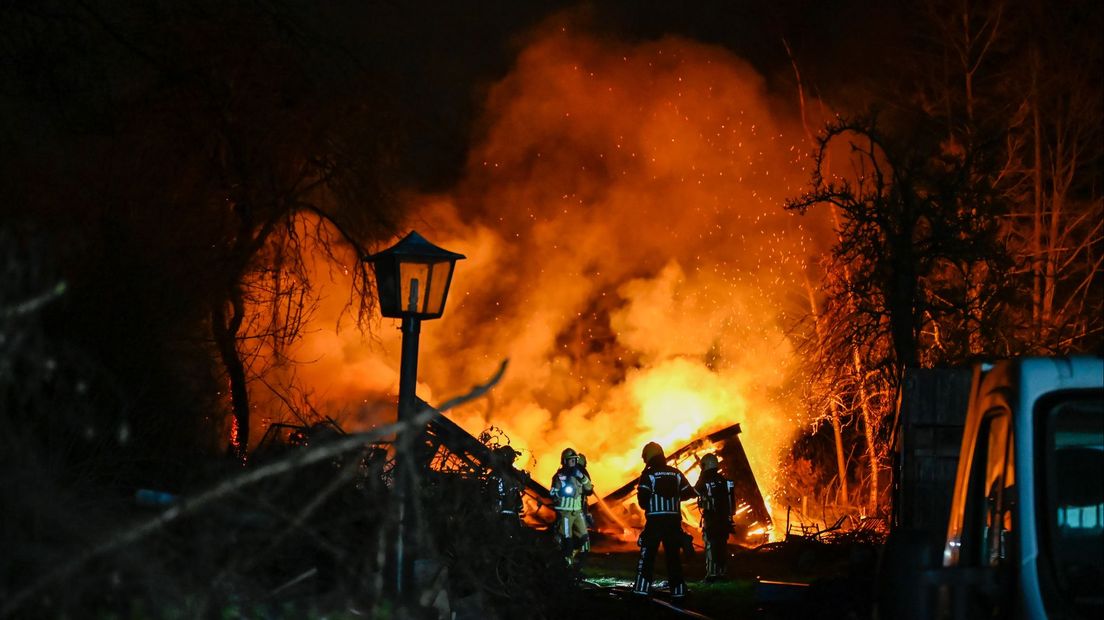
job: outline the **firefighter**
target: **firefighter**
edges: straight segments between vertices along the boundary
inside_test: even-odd
[[[689,535],[683,531],[680,504],[684,501],[694,498],[696,494],[686,478],[679,470],[666,464],[666,460],[662,447],[653,441],[643,446],[642,455],[645,466],[637,485],[637,496],[640,507],[645,511],[645,526],[638,540],[640,551],[637,574],[633,589],[635,595],[648,596],[651,587],[655,560],[659,545],[663,544],[666,560],[668,581],[672,598],[678,603],[686,597],[686,586],[682,573],[680,551],[687,546]]]
[[[710,582],[725,577],[728,555],[727,541],[733,530],[733,518],[735,507],[734,495],[735,485],[718,471],[719,461],[717,456],[711,453],[704,456],[701,461],[702,472],[694,488],[698,495],[697,505],[701,513],[703,538],[705,543],[705,554],[706,568],[705,581]]]
[[[593,489],[589,492],[585,493],[582,499],[582,507],[584,517],[588,530],[594,529],[594,518],[589,509],[589,497],[594,494]],[[577,453],[578,465],[585,476],[589,479],[590,477],[587,467],[587,461],[586,456],[582,453]],[[588,543],[584,551],[589,551],[589,536]]]
[[[579,466],[577,452],[571,448],[565,448],[561,454],[561,466],[554,475],[550,489],[557,517],[555,526],[557,539],[569,566],[576,565],[579,555],[589,549],[589,538],[583,510],[584,495],[593,491],[593,486],[584,469]]]
[[[502,445],[495,448],[492,452],[491,466],[492,470],[487,479],[487,489],[491,502],[492,511],[501,517],[503,521],[509,525],[520,525],[520,519],[522,515],[522,496],[524,485],[523,475],[515,469],[513,465],[519,453],[509,446]]]

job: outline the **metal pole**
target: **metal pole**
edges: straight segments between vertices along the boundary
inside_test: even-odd
[[[396,545],[396,593],[401,600],[406,599],[413,594],[414,526],[413,520],[415,495],[414,479],[417,473],[413,457],[413,442],[418,433],[416,429],[401,429],[396,437],[395,485],[400,498],[398,530]],[[409,422],[417,414],[415,398],[420,327],[420,318],[404,317],[402,321],[402,343],[398,411],[398,422]]]

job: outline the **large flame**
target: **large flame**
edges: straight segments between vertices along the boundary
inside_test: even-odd
[[[763,78],[744,62],[723,50],[675,38],[640,44],[612,44],[558,27],[541,32],[521,53],[512,72],[490,90],[482,129],[461,184],[447,195],[417,197],[411,226],[436,243],[470,257],[458,265],[444,318],[423,324],[418,394],[433,404],[486,379],[507,356],[510,370],[489,397],[449,413],[473,435],[494,424],[533,457],[529,464],[538,480],[547,484],[565,446],[586,454],[599,493],[617,488],[641,470],[640,447],[653,439],[671,451],[700,434],[740,422],[749,459],[765,493],[772,489],[778,452],[791,441],[801,412],[793,351],[786,333],[805,309],[793,283],[812,247],[801,220],[781,209],[782,198],[797,193],[804,178],[800,127],[779,111],[790,107],[767,93]],[[352,330],[332,331],[348,283],[336,274],[333,293],[317,312],[315,325],[294,357],[317,361],[298,372],[318,403],[373,402],[397,390],[399,331],[380,329],[377,341],[365,342]],[[343,423],[350,428],[373,422],[350,415]]]

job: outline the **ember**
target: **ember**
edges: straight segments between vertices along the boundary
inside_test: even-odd
[[[538,38],[521,55],[514,72],[492,90],[488,101],[486,137],[471,152],[468,176],[451,195],[420,198],[422,217],[436,224],[433,237],[473,258],[454,278],[448,321],[424,330],[419,393],[426,401],[486,374],[503,355],[511,358],[511,370],[489,400],[449,412],[471,434],[495,424],[535,457],[533,476],[545,484],[556,466],[555,455],[567,445],[587,454],[599,495],[639,472],[639,448],[651,439],[673,447],[738,422],[742,425],[749,464],[767,494],[775,486],[777,454],[798,427],[799,395],[786,383],[795,362],[786,330],[788,294],[812,240],[799,221],[776,207],[781,197],[794,192],[802,178],[796,132],[773,109],[760,76],[740,60],[721,50],[673,38],[638,46],[612,46],[581,35],[557,32]],[[295,356],[320,361],[297,372],[312,391],[335,403],[374,402],[397,388],[398,333],[383,329],[378,345],[363,343],[355,333],[312,330]],[[341,294],[315,314],[319,325],[339,315]],[[377,422],[368,418],[342,422],[349,429]],[[333,274],[336,290],[349,290],[339,274]]]

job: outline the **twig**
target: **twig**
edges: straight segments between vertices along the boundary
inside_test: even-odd
[[[67,563],[49,572],[30,585],[3,602],[0,612],[0,616],[10,616],[31,598],[51,584],[72,576],[85,565],[96,558],[142,540],[172,523],[216,501],[226,497],[249,485],[325,460],[354,449],[362,449],[365,445],[399,433],[408,427],[421,428],[441,412],[482,396],[501,380],[509,360],[504,360],[495,374],[486,383],[477,385],[467,393],[449,400],[436,409],[425,404],[410,421],[390,424],[365,432],[346,435],[306,450],[297,451],[282,459],[244,472],[220,483],[204,492],[182,499],[157,516],[126,529],[78,555]],[[65,287],[60,285],[54,288],[58,295]],[[305,515],[317,507],[310,506]]]
[[[318,567],[313,567],[308,570],[273,590],[267,595],[270,598],[287,589],[301,582],[314,576],[318,573]]]
[[[486,393],[500,381],[504,374],[508,364],[508,358],[502,361],[498,370],[488,381],[483,384],[479,384],[466,394],[448,400],[438,406],[437,411],[442,412],[479,397]]]
[[[409,422],[390,424],[367,432],[348,435],[308,450],[297,451],[282,459],[242,473],[218,484],[206,491],[180,501],[155,517],[131,527],[86,551],[45,575],[29,586],[5,601],[0,609],[0,616],[11,615],[33,596],[52,583],[70,577],[86,564],[96,558],[141,540],[185,516],[189,515],[217,500],[227,497],[244,487],[333,457],[347,451],[361,448],[366,444],[394,434],[407,426],[425,425],[436,413],[433,409],[426,407]]]
[[[13,306],[0,310],[0,318],[7,319],[32,313],[58,297],[65,293],[67,286],[66,281],[62,281],[55,284],[52,288],[37,296],[19,303]]]

